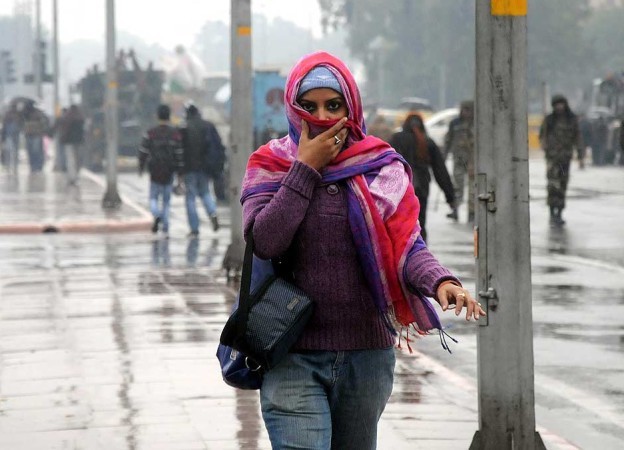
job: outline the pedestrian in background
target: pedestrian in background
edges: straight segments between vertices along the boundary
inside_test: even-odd
[[[456,220],[457,214],[454,197],[454,187],[444,161],[444,157],[435,142],[427,135],[422,117],[417,114],[410,114],[405,120],[401,131],[394,134],[389,140],[390,146],[403,156],[412,169],[413,174],[412,181],[416,195],[420,203],[419,221],[423,240],[427,241],[426,222],[429,188],[431,180],[431,170],[437,183],[444,193],[452,215]]]
[[[214,231],[219,230],[216,203],[210,192],[209,184],[211,176],[222,173],[225,159],[225,150],[214,124],[202,118],[200,113],[195,105],[188,105],[186,111],[186,126],[182,129],[185,167],[184,181],[186,189],[186,209],[190,230],[189,237],[198,237],[200,223],[196,205],[196,198],[199,197],[211,222]]]
[[[561,95],[556,95],[552,97],[551,103],[553,110],[544,120],[541,126],[539,135],[541,147],[545,152],[547,167],[547,200],[550,210],[550,223],[556,225],[566,224],[562,217],[562,212],[565,207],[566,193],[569,177],[570,163],[573,157],[575,147],[578,154],[579,167],[584,169],[584,145],[582,141],[578,118],[570,109],[567,99]]]
[[[55,120],[50,130],[49,135],[50,137],[55,138],[55,142],[56,146],[55,151],[55,159],[53,169],[56,172],[67,172],[67,159],[65,150],[65,146],[61,142],[61,126],[63,119],[67,112],[67,107],[62,107],[60,114]]]
[[[459,117],[453,120],[449,125],[449,129],[445,137],[445,148],[447,152],[452,152],[453,158],[453,179],[455,191],[454,199],[457,205],[463,203],[466,179],[466,175],[468,179],[468,200],[467,204],[468,216],[468,223],[474,223],[474,191],[475,187],[474,152],[475,141],[474,134],[474,101],[465,101],[460,104],[460,112]],[[456,218],[458,214],[454,211],[447,216],[450,218]]]
[[[61,119],[60,124],[60,130],[59,141],[64,149],[66,162],[68,183],[73,186],[77,184],[80,168],[82,164],[82,150],[84,142],[84,124],[85,120],[83,115],[77,105],[72,104]]]
[[[169,227],[169,216],[171,195],[173,187],[174,175],[181,177],[184,165],[181,134],[178,129],[172,126],[170,122],[170,107],[162,103],[157,109],[158,125],[147,132],[142,141],[139,153],[139,176],[143,173],[146,167],[150,174],[150,190],[149,195],[150,209],[154,218],[152,232],[156,233],[161,229],[165,237],[168,237]],[[158,205],[162,200],[162,206]]]
[[[620,150],[619,165],[624,166],[624,120],[623,118],[620,125],[620,129],[619,140]]]
[[[47,117],[44,112],[35,106],[33,101],[26,103],[23,115],[23,132],[25,136],[26,146],[31,173],[37,173],[43,170],[45,159],[43,140],[49,128],[49,122]]]
[[[286,84],[285,104],[290,134],[280,139],[272,140],[251,155],[243,181],[242,195],[244,234],[247,240],[252,233],[257,257],[268,259],[287,257],[292,282],[308,294],[316,303],[313,315],[299,339],[283,361],[265,374],[260,394],[262,414],[273,448],[368,450],[376,448],[377,424],[392,391],[396,338],[393,323],[403,331],[412,326],[423,332],[441,326],[433,307],[424,296],[435,297],[446,310],[449,304],[456,304],[456,315],[467,305],[467,319],[486,314],[450,272],[439,264],[423,242],[418,223],[419,205],[410,182],[410,170],[403,158],[385,142],[373,136],[366,136],[359,90],[351,73],[340,60],[326,53],[320,52],[302,58],[291,71]]]
[[[11,105],[3,119],[1,140],[3,149],[3,163],[11,174],[17,175],[19,156],[19,139],[22,127],[22,119],[16,105]]]

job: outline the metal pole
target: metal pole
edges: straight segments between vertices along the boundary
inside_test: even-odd
[[[59,98],[59,80],[60,76],[59,55],[58,30],[58,5],[57,0],[53,0],[53,65],[54,69],[53,82],[53,110],[56,124],[58,122],[61,110]],[[54,142],[55,158],[54,170],[59,171],[62,169],[62,157],[60,153],[59,133],[57,131],[53,137]]]
[[[36,98],[41,101],[42,97],[42,63],[41,40],[41,0],[36,0],[35,15],[35,36],[34,67],[33,71],[36,93]]]
[[[244,243],[242,232],[242,209],[239,202],[242,180],[248,159],[253,149],[252,128],[252,99],[251,6],[251,0],[231,0],[231,118],[230,122],[231,138],[229,166],[230,170],[229,188],[231,211],[231,243],[224,258],[223,267],[227,269],[239,270],[242,266]]]
[[[477,288],[481,303],[485,305],[489,316],[478,327],[479,430],[474,436],[470,449],[479,450],[546,449],[535,426],[534,382],[529,201],[527,96],[526,68],[527,64],[527,0],[477,0],[476,5],[476,159],[477,200]]]
[[[59,87],[60,70],[59,61],[59,53],[58,30],[58,4],[57,0],[53,0],[53,55],[54,77],[53,93],[54,113],[56,118],[58,118],[60,114]]]
[[[106,124],[107,159],[106,163],[107,189],[103,199],[102,206],[106,209],[113,209],[117,208],[121,205],[121,201],[117,188],[117,170],[118,138],[118,90],[116,64],[115,31],[115,19],[114,0],[106,0],[106,77],[107,83],[105,116]]]

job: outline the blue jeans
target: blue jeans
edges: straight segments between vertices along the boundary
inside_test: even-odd
[[[285,360],[265,375],[261,391],[262,414],[273,449],[344,450],[375,450],[377,438],[377,424],[392,391],[395,356],[393,348],[377,350],[339,351],[315,351],[289,354]]]
[[[208,215],[212,216],[216,215],[216,202],[210,194],[209,187],[209,178],[207,174],[199,171],[185,173],[186,201],[186,207],[188,220],[191,232],[199,232],[199,219],[196,207],[196,197],[199,197]]]
[[[163,232],[167,233],[169,229],[169,222],[170,202],[172,190],[172,183],[164,184],[150,182],[150,191],[149,196],[151,213],[155,218],[159,217],[161,220]],[[159,208],[159,200],[162,196],[162,209]]]
[[[42,136],[26,136],[26,144],[30,168],[32,172],[40,172],[43,168],[44,163],[43,140]]]

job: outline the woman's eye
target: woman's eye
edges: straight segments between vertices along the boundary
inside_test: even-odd
[[[310,103],[305,103],[301,104],[302,110],[303,108],[306,112],[310,112],[314,111],[315,107],[315,105]]]
[[[330,101],[327,105],[328,110],[332,111],[336,111],[340,109],[342,107],[342,103],[338,101],[332,101],[331,103]]]

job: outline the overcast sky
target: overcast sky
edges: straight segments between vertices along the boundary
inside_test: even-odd
[[[116,0],[116,16],[117,28],[139,36],[149,43],[157,43],[171,50],[179,43],[189,48],[194,42],[195,36],[207,20],[221,20],[229,23],[230,13],[230,0]],[[57,0],[59,11],[59,39],[65,43],[79,39],[88,39],[103,40],[105,25],[105,10],[106,0]],[[305,28],[312,29],[315,35],[320,35],[320,12],[317,0],[251,0],[253,13],[261,13],[271,18],[280,17],[292,21]],[[52,0],[41,0],[42,10],[42,23],[52,30]],[[13,15],[15,3],[29,3],[23,0],[0,0],[0,15]],[[34,18],[34,0],[32,0],[33,15]]]

